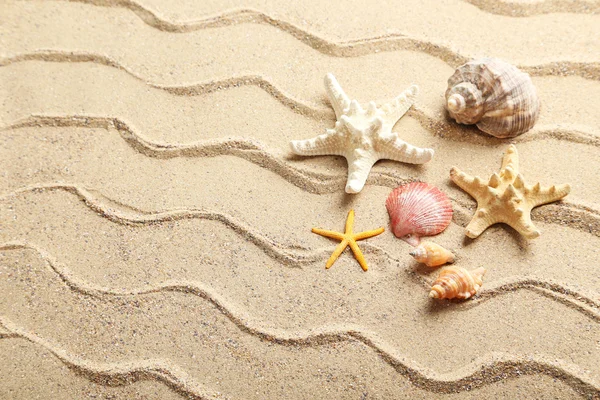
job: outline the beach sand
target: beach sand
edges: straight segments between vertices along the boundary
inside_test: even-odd
[[[335,5],[323,2],[203,1],[116,0],[28,1],[0,3],[0,399],[181,399],[551,399],[600,398],[600,127],[600,3],[590,0],[566,1],[418,0],[376,5],[364,0]],[[336,122],[322,83],[326,72],[333,72],[348,95],[362,102],[389,100],[414,83],[421,88],[416,104],[394,129],[408,143],[436,150],[433,160],[421,167],[382,160],[375,165],[361,194],[345,195],[346,160],[338,156],[300,157],[289,154],[289,140],[315,137]],[[500,140],[448,120],[443,105],[447,79],[461,63],[480,56],[501,57],[530,73],[542,101],[541,117],[532,131],[513,139]],[[432,240],[456,252],[458,267],[487,269],[482,290],[475,298],[464,302],[433,301],[426,296],[437,271],[420,266],[407,254],[412,247],[392,235],[384,203],[392,188],[415,179],[432,183],[449,195],[455,212],[449,228]],[[534,209],[532,217],[542,236],[530,242],[505,225],[495,225],[475,240],[465,239],[464,230],[477,203],[448,179],[451,166],[485,178],[497,171],[509,143],[516,144],[525,181],[545,185],[569,183],[573,191],[562,201]],[[382,235],[360,242],[370,268],[364,273],[348,249],[328,271],[323,266],[337,243],[310,232],[312,227],[342,231],[348,210],[356,211],[355,231],[387,227]]]

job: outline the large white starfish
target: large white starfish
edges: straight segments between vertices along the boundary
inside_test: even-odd
[[[418,87],[414,85],[410,87],[393,100],[379,107],[372,100],[365,111],[356,100],[350,100],[332,74],[328,73],[325,78],[325,85],[329,99],[335,111],[337,120],[333,129],[327,129],[327,132],[311,139],[291,141],[291,149],[295,154],[308,156],[323,155],[340,155],[346,157],[348,164],[348,177],[345,189],[346,193],[357,193],[362,190],[372,166],[380,159],[389,159],[412,164],[421,164],[430,160],[435,152],[431,149],[424,149],[413,146],[402,140],[391,130],[397,121],[405,114],[412,105],[418,92]]]

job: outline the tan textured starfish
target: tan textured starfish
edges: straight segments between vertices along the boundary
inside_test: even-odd
[[[505,154],[499,173],[494,173],[486,184],[480,177],[472,177],[453,167],[450,172],[450,176],[453,182],[477,200],[477,209],[472,219],[466,228],[466,235],[471,238],[476,238],[491,225],[498,223],[504,223],[509,225],[522,235],[529,239],[537,238],[541,232],[536,229],[531,220],[530,213],[532,209],[540,205],[556,201],[564,197],[571,191],[568,184],[558,185],[542,188],[539,183],[532,185],[526,185],[523,176],[519,174],[518,155],[515,145],[510,145]]]
[[[365,259],[356,241],[376,236],[384,232],[384,227],[359,233],[353,233],[354,217],[354,210],[350,210],[347,217],[345,228],[345,233],[336,232],[332,231],[315,228],[312,229],[312,232],[323,236],[339,240],[342,242],[337,246],[326,264],[326,269],[330,268],[345,249],[349,245],[352,251],[352,252],[364,271],[369,270]]]

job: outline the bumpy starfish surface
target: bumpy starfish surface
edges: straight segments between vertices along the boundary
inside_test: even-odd
[[[350,210],[347,217],[345,229],[345,233],[343,233],[315,228],[312,229],[312,232],[327,237],[339,240],[342,242],[337,246],[326,264],[326,269],[329,269],[345,249],[349,245],[355,257],[365,272],[368,268],[365,259],[356,241],[376,236],[384,232],[384,227],[359,233],[353,233],[354,217],[354,210]]]
[[[451,179],[461,188],[477,200],[477,209],[472,219],[466,228],[466,235],[471,238],[476,238],[491,225],[498,223],[504,223],[509,225],[522,235],[529,239],[537,238],[541,232],[536,229],[531,220],[530,213],[534,207],[561,199],[571,191],[568,184],[551,186],[542,188],[539,183],[532,185],[526,185],[523,176],[519,174],[518,155],[515,145],[510,145],[505,154],[499,173],[494,173],[486,184],[480,177],[472,177],[453,167],[450,172]]]
[[[435,152],[431,149],[424,149],[413,146],[400,139],[397,134],[391,131],[396,122],[405,114],[412,105],[419,88],[413,85],[402,93],[392,101],[379,107],[373,101],[369,102],[367,109],[363,109],[356,100],[350,101],[333,75],[329,73],[325,78],[326,90],[335,112],[337,120],[333,129],[327,129],[326,133],[307,140],[298,140],[290,142],[292,151],[296,154],[309,156],[322,155],[340,155],[346,157],[348,164],[348,177],[345,189],[346,193],[357,193],[362,190],[372,166],[380,159],[390,159],[406,163],[421,164],[430,160]]]

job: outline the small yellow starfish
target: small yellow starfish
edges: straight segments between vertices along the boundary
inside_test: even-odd
[[[359,233],[353,233],[354,217],[354,210],[350,210],[347,217],[345,228],[345,233],[343,233],[315,228],[312,229],[312,232],[323,236],[339,240],[342,242],[337,246],[326,264],[326,269],[330,268],[345,249],[349,245],[355,257],[365,272],[368,268],[365,259],[356,241],[376,236],[384,232],[384,227]]]

